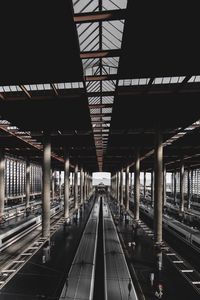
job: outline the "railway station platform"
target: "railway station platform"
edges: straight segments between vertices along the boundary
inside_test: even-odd
[[[5,287],[0,290],[0,299],[5,300],[12,300],[55,299],[59,299],[60,294],[65,281],[66,275],[69,270],[77,247],[81,237],[82,233],[93,203],[92,199],[85,207],[84,211],[81,218],[77,222],[73,223],[68,227],[61,225],[59,230],[54,234],[51,240],[50,254],[51,258],[49,262],[43,263],[42,259],[43,253],[42,249],[27,262],[25,266],[20,269],[16,275],[7,283]]]
[[[134,215],[130,209],[129,211],[121,220],[117,216],[116,221],[116,227],[126,255],[126,258],[132,271],[132,275],[135,280],[136,289],[140,299],[158,299],[155,294],[159,284],[162,285],[163,294],[162,299],[182,299],[186,300],[190,299],[199,300],[199,295],[184,278],[180,274],[172,263],[163,252],[156,249],[153,240],[153,234],[150,228],[145,231],[143,230],[143,226],[140,226],[140,222],[136,223],[134,220]],[[185,245],[172,236],[170,236],[174,243],[179,243],[179,251],[182,246],[182,252],[188,252],[188,256],[190,256],[189,251],[189,247]],[[112,198],[109,203],[114,219],[118,214],[118,207]],[[152,282],[152,275],[154,279]]]

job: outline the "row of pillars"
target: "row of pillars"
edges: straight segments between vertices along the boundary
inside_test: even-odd
[[[151,182],[152,186],[152,191],[154,190],[153,196],[154,198],[154,235],[156,243],[162,243],[162,219],[163,197],[163,153],[162,138],[161,131],[157,130],[155,142],[155,149],[154,153],[155,157],[154,164],[154,175]],[[121,171],[112,176],[111,181],[111,190],[114,196],[122,206],[123,206],[127,212],[129,208],[129,166],[126,167],[125,188],[125,202],[123,196],[123,167]],[[134,217],[137,222],[139,219],[139,215],[140,193],[140,154],[138,148],[135,154],[134,183]]]
[[[51,186],[51,176],[54,183],[53,176],[51,170],[51,149],[50,134],[44,134],[43,147],[43,160],[42,193],[42,231],[43,237],[49,238],[50,234],[50,220]],[[74,173],[74,181],[73,185],[74,193],[74,208],[75,210],[86,201],[91,193],[92,189],[92,177],[88,172],[84,171],[82,167],[80,169],[80,204],[78,198],[78,166],[76,163]],[[66,149],[65,151],[64,156],[64,217],[67,218],[69,217],[69,209],[70,187],[70,166],[69,155]],[[0,153],[0,217],[2,217],[4,213],[5,191],[5,179],[4,175],[5,171],[5,157],[4,152],[1,148]],[[27,160],[26,169],[26,207],[29,207],[30,199],[30,164]],[[52,198],[54,195],[54,184],[52,184]],[[59,179],[60,191],[60,197],[61,195],[61,178]]]

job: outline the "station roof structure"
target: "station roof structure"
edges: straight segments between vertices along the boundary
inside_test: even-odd
[[[193,167],[200,165],[199,155],[200,119],[200,61],[199,57],[200,47],[198,39],[199,23],[198,8],[195,3],[191,4],[170,0],[166,2],[141,0],[63,0],[57,1],[49,0],[20,1],[3,0],[1,4],[2,15],[0,19],[1,42],[0,103],[0,141],[6,152],[41,160],[43,131],[51,132],[53,164],[60,166],[63,160],[63,148],[68,147],[71,163],[79,163],[91,171],[116,171],[127,165],[133,166],[136,149],[140,149],[142,169],[151,170],[153,166],[154,133],[157,126],[161,128],[163,133],[164,159],[167,169],[171,170],[179,166],[180,160],[184,159],[186,165]]]

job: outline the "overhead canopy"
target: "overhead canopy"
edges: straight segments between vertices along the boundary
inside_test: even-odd
[[[78,163],[90,171],[117,171],[128,164],[133,166],[135,152],[139,147],[142,160],[142,169],[150,171],[153,167],[153,154],[155,129],[158,125],[163,132],[164,162],[169,170],[179,167],[180,159],[184,159],[187,165],[198,166],[200,114],[199,104],[200,88],[199,58],[200,48],[198,40],[198,8],[193,4],[170,0],[165,3],[159,1],[127,0],[79,0],[41,1],[35,0],[15,2],[7,0],[1,2],[2,15],[0,21],[1,46],[0,99],[0,121],[1,143],[8,153],[29,157],[41,160],[43,133],[47,129],[51,134],[53,156],[55,165],[62,167],[63,157],[63,149],[67,147],[72,164]]]

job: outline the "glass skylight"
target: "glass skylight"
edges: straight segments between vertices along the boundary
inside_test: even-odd
[[[102,81],[102,91],[113,91],[115,90],[116,80],[113,81],[109,80],[104,80],[106,81]]]
[[[167,84],[176,83],[180,83],[184,80],[185,76],[175,76],[173,77],[158,77],[154,79],[153,84]]]
[[[87,92],[100,92],[100,81],[88,81],[86,86]]]
[[[188,83],[195,82],[200,82],[200,76],[199,75],[197,76],[192,76],[188,81]]]
[[[74,13],[75,11],[76,15],[78,13],[82,13],[98,11],[99,9],[99,0],[73,0]]]
[[[126,9],[127,5],[127,0],[102,0],[103,11],[104,10],[111,10],[122,9]]]
[[[20,87],[16,85],[11,85],[13,86],[0,86],[0,92],[14,92],[21,91],[21,88]]]
[[[83,82],[70,82],[66,83],[54,83],[56,89],[70,89],[83,88]]]
[[[140,78],[138,79],[124,79],[119,80],[118,86],[127,86],[142,85],[147,85],[149,82],[150,78]]]
[[[99,23],[97,22],[92,22],[90,23],[85,23],[77,24],[77,28],[79,39],[80,50],[83,52],[84,51],[91,51],[98,50],[99,48]]]
[[[102,104],[113,104],[114,100],[114,97],[112,96],[108,96],[106,97],[102,97]]]
[[[88,100],[89,104],[100,104],[101,102],[101,98],[99,97],[88,97]]]
[[[116,20],[114,21],[107,21],[103,22],[102,35],[102,40],[103,48],[104,50],[113,49],[119,49],[121,48],[122,38],[124,26],[124,20]]]

